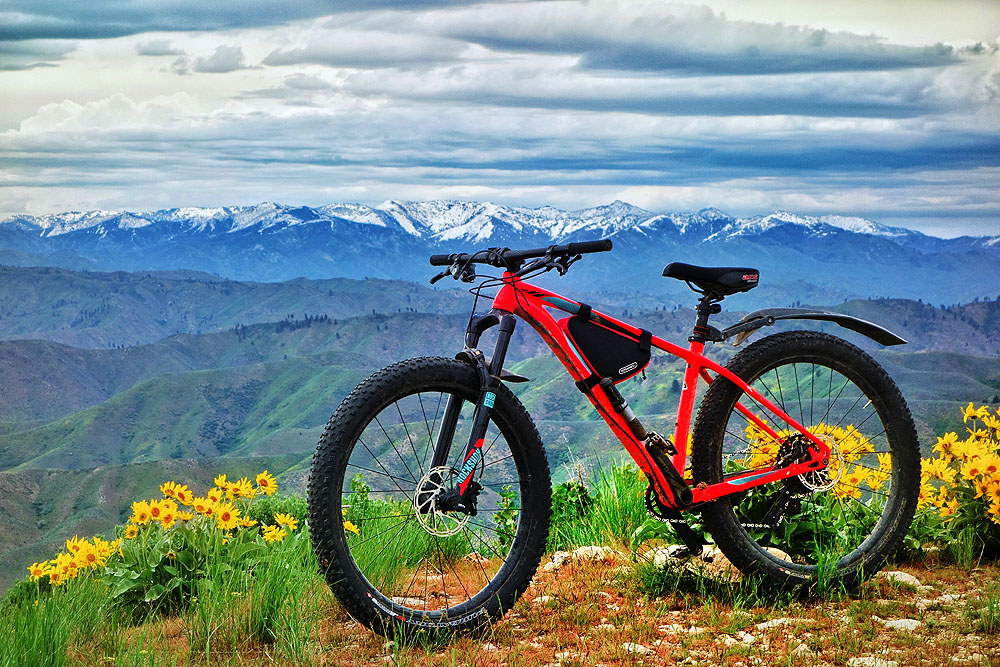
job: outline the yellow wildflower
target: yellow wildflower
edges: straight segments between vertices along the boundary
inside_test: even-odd
[[[266,495],[270,496],[274,494],[277,488],[276,480],[266,469],[261,474],[256,475],[256,482],[260,491]]]
[[[206,498],[213,503],[218,503],[222,501],[224,495],[224,491],[219,487],[209,489],[206,494]]]
[[[228,502],[219,506],[217,512],[216,517],[217,525],[224,530],[229,530],[235,528],[239,520],[240,512],[235,508],[233,504]]]
[[[957,498],[951,499],[953,500],[943,502],[939,510],[939,515],[949,521],[953,519],[958,507],[959,502]]]
[[[191,520],[194,518],[194,514],[190,512],[184,511],[177,511],[177,520],[186,522]]]
[[[30,577],[32,581],[36,581],[43,576],[49,574],[50,570],[50,565],[48,561],[40,563],[34,563],[27,568],[30,573]]]
[[[297,530],[297,520],[289,514],[282,513],[278,513],[273,516],[275,522],[279,525],[286,527],[291,531]]]
[[[49,578],[49,583],[53,586],[59,586],[65,583],[65,576],[61,571],[53,569],[48,572]]]
[[[360,531],[356,525],[352,522],[346,519],[343,523],[344,530],[347,532],[350,532],[356,535],[360,535]]]
[[[150,506],[145,500],[132,503],[132,516],[130,519],[131,522],[139,525],[144,525],[150,520]]]
[[[257,525],[257,521],[245,518],[240,520],[240,526],[245,528],[249,528]]]
[[[138,533],[138,527],[134,524],[129,524],[126,528],[124,534],[125,538],[132,539],[136,537]]]
[[[281,527],[274,525],[269,525],[264,528],[263,536],[266,542],[270,543],[280,541],[286,536],[286,531]]]
[[[227,476],[224,474],[220,474],[214,478],[213,482],[215,486],[221,489],[225,488],[227,484]]]
[[[196,513],[207,516],[211,516],[213,512],[214,502],[207,498],[201,497],[197,497],[193,499],[192,504]]]
[[[987,416],[989,414],[988,407],[984,405],[978,408],[974,408],[971,400],[967,407],[963,409],[963,420],[966,424],[970,418],[974,420]]]
[[[177,501],[179,503],[183,505],[190,505],[193,499],[193,494],[189,488],[185,485],[179,485],[174,488],[174,497]]]
[[[168,498],[172,498],[176,497],[176,492],[177,484],[172,481],[168,481],[161,484],[159,488],[164,497]]]
[[[938,437],[932,451],[937,452],[942,460],[950,461],[954,455],[954,448],[958,441],[957,433],[950,432],[941,437]]]
[[[978,457],[965,461],[961,469],[961,477],[970,481],[975,479],[979,476],[983,474],[982,465],[979,457]]]
[[[150,519],[158,522],[162,520],[163,508],[161,501],[154,500],[149,503],[149,507]]]
[[[76,534],[71,538],[66,540],[66,549],[71,553],[75,554],[81,550],[82,544],[86,542],[86,539],[82,540]]]
[[[248,478],[244,477],[233,483],[232,482],[231,487],[236,497],[253,498],[256,492],[251,481]]]

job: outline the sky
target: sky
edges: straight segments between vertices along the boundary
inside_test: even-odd
[[[784,210],[802,214],[859,216],[944,237],[1000,233],[1000,0],[710,0],[696,3],[641,0],[470,1],[444,0],[214,0],[203,4],[182,0],[5,0],[0,9],[0,217],[93,209],[142,211],[185,206],[247,205],[267,200],[300,205],[398,200],[456,199],[577,209],[623,200],[658,213],[715,207],[742,217]]]

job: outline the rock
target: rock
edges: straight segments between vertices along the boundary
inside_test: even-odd
[[[642,655],[648,655],[654,653],[651,649],[643,645],[629,642],[625,642],[622,646],[624,650],[630,653]]]
[[[618,552],[607,546],[584,546],[578,548],[572,552],[572,558],[587,561],[598,561],[614,559]]]
[[[912,632],[914,631],[922,625],[921,621],[912,619],[896,619],[882,622],[885,627],[899,631]]]
[[[864,657],[856,657],[848,659],[848,667],[899,667],[898,662],[870,656],[866,656]]]
[[[549,595],[542,595],[532,599],[533,604],[543,605],[549,602],[555,598]]]
[[[789,652],[793,655],[800,656],[808,655],[812,653],[811,649],[805,643],[801,643]]]
[[[598,625],[593,629],[603,632],[608,632],[613,631],[617,628],[613,624],[607,623],[603,623]]]
[[[559,652],[554,655],[555,659],[560,662],[573,658],[574,654],[570,651]]]
[[[885,580],[891,583],[896,583],[910,585],[916,587],[920,587],[921,583],[919,579],[912,575],[901,571],[883,571],[878,573],[877,577]]]
[[[497,646],[491,643],[483,643],[481,647],[481,651],[491,653],[496,652],[500,649]]]
[[[755,626],[757,630],[766,630],[787,625],[791,623],[793,619],[787,618],[776,618],[778,619],[773,619],[760,623]]]
[[[546,572],[555,571],[561,568],[566,561],[572,559],[572,554],[564,551],[556,551],[553,555],[552,560],[541,569]]]
[[[740,642],[736,638],[730,635],[723,635],[720,639],[723,644],[728,648],[732,647],[738,644]]]
[[[752,644],[756,641],[756,637],[744,631],[739,631],[736,633],[736,637],[739,641],[741,643],[748,646]]]
[[[766,550],[772,555],[782,560],[789,561],[791,560],[789,555],[785,552],[781,550],[774,547],[768,547]]]

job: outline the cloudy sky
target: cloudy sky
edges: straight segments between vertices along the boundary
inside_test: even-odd
[[[294,204],[447,198],[578,209],[621,199],[655,211],[695,210],[712,205],[739,216],[782,209],[807,214],[859,215],[944,236],[1000,233],[1000,3],[995,0],[709,0],[699,3],[617,0],[476,3],[444,0],[215,0],[198,4],[185,0],[5,0],[0,15],[0,215],[95,209],[139,209],[247,204],[268,200]]]

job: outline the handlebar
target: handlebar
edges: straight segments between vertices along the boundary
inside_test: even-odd
[[[480,263],[487,264],[500,268],[507,268],[507,266],[517,266],[526,259],[543,257],[547,255],[551,257],[564,256],[610,251],[612,247],[612,242],[609,238],[600,240],[579,242],[525,250],[493,249],[489,252],[471,254],[461,253],[431,255],[430,264],[434,266],[449,266],[455,264]]]

